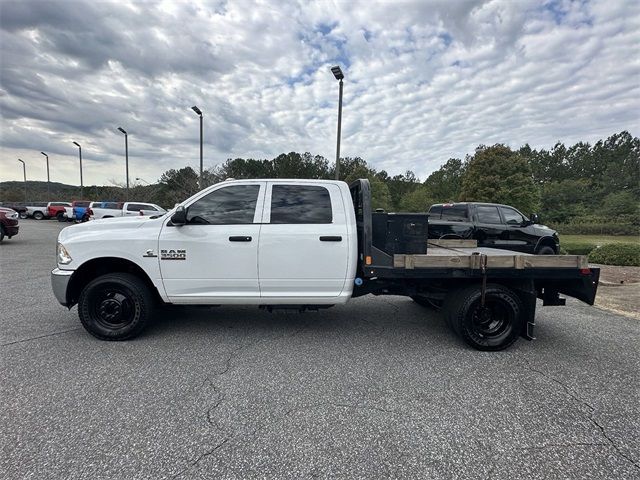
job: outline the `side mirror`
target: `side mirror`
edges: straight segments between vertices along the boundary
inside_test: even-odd
[[[178,206],[171,218],[171,221],[174,226],[181,226],[186,224],[187,222],[187,214],[186,209],[182,206]]]
[[[539,218],[537,214],[536,213],[532,213],[530,216],[530,220],[532,224],[538,224],[539,222]]]

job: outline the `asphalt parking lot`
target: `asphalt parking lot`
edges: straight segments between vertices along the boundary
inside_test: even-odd
[[[0,244],[1,478],[181,479],[188,478],[570,478],[581,479],[640,478],[640,321],[570,301],[567,307],[547,307],[538,309],[537,341],[520,340],[506,352],[486,353],[470,350],[448,330],[438,315],[402,297],[365,297],[320,313],[266,313],[254,307],[223,307],[208,309],[167,308],[147,331],[136,340],[119,343],[98,342],[81,328],[75,308],[69,311],[57,304],[51,292],[48,273],[55,265],[55,237],[63,225],[53,221],[24,220],[19,236]]]

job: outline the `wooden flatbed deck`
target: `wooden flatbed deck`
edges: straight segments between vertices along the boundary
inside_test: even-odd
[[[427,268],[439,268],[482,269],[484,260],[486,269],[528,269],[543,268],[560,269],[564,268],[581,269],[588,268],[588,261],[586,256],[572,255],[535,255],[491,248],[471,246],[468,240],[449,240],[445,242],[441,240],[436,244],[429,243],[426,255],[412,254],[398,254],[393,257],[394,268],[414,269]]]

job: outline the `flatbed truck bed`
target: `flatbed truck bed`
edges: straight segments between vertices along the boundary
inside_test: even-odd
[[[442,310],[447,323],[469,344],[481,350],[502,350],[515,341],[513,337],[509,338],[507,325],[516,325],[520,336],[530,340],[534,339],[536,300],[541,298],[543,306],[562,306],[567,301],[559,295],[572,296],[592,306],[595,300],[600,271],[589,267],[587,257],[572,255],[534,255],[484,247],[477,247],[474,240],[427,240],[427,254],[389,254],[373,245],[370,186],[367,180],[359,180],[350,185],[356,216],[358,236],[358,276],[353,296],[391,294],[409,296],[421,305]]]

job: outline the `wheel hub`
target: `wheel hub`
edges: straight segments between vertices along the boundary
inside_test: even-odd
[[[99,310],[99,313],[102,319],[108,322],[112,323],[115,321],[119,320],[122,314],[122,306],[120,302],[116,299],[110,298],[111,299],[106,299],[101,302]]]

